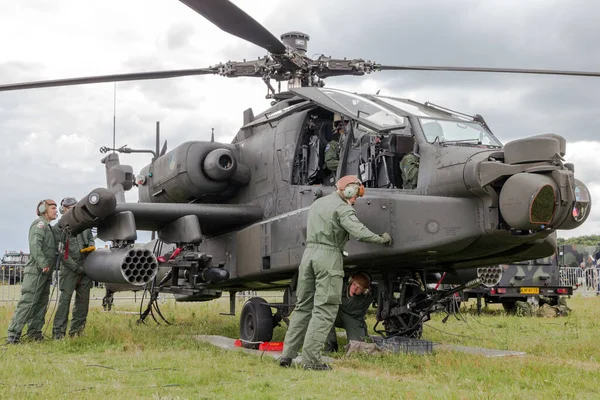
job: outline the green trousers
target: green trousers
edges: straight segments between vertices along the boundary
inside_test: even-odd
[[[42,330],[45,320],[49,297],[52,273],[43,274],[37,267],[32,266],[25,269],[21,292],[21,297],[16,307],[16,309],[8,328],[8,338],[20,339],[24,326],[28,325],[27,336],[42,336]]]
[[[60,271],[60,295],[53,325],[53,337],[64,337],[66,333],[67,329],[69,310],[73,292],[75,292],[75,299],[73,309],[72,318],[69,331],[69,335],[73,336],[83,331],[86,323],[89,307],[89,300],[92,281],[89,277],[82,273],[78,274],[63,266]]]
[[[364,339],[367,335],[367,329],[364,317],[353,316],[340,311],[338,314],[334,324],[327,338],[327,345],[330,346],[337,343],[337,337],[335,328],[342,328],[345,330],[348,341],[364,341]]]
[[[339,249],[323,245],[309,244],[305,250],[299,269],[298,285],[296,290],[297,302],[291,317],[289,328],[286,333],[282,358],[295,358],[298,354],[299,349],[302,344],[302,357],[304,365],[317,365],[322,364],[321,351],[328,334],[334,323],[341,302],[343,279],[344,275],[342,255]]]

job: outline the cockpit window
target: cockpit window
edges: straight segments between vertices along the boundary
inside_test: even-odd
[[[487,131],[477,122],[472,122],[453,120],[427,118],[421,117],[419,118],[426,140],[431,143],[437,140],[441,143],[452,144],[480,145],[496,147],[501,147],[502,145],[491,133]]]
[[[405,118],[396,114],[376,103],[361,96],[347,92],[331,89],[320,89],[322,93],[326,95],[346,110],[349,116],[353,116],[364,120],[381,129],[388,129],[396,127],[403,127],[406,123]]]

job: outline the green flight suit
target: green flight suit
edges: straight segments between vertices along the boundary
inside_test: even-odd
[[[335,329],[336,327],[345,329],[348,340],[359,341],[363,341],[367,334],[367,329],[365,319],[367,311],[378,295],[375,289],[372,285],[367,294],[349,296],[349,286],[348,281],[344,281],[341,304],[334,324],[327,338],[326,347],[331,348],[334,346],[337,347],[337,338]]]
[[[45,322],[45,318],[49,297],[52,275],[56,258],[57,248],[54,229],[45,218],[40,217],[31,224],[29,232],[29,240],[30,258],[24,269],[24,275],[20,298],[8,329],[8,339],[19,341],[23,328],[28,325],[27,335],[33,338],[40,339],[42,335],[42,329]],[[50,267],[49,271],[45,273],[41,272],[44,267]]]
[[[297,301],[285,338],[282,358],[295,359],[302,344],[303,362],[306,366],[322,365],[321,349],[334,322],[341,300],[344,274],[342,252],[350,234],[358,240],[371,243],[383,243],[384,239],[367,228],[357,219],[354,208],[343,199],[336,191],[316,200],[309,209],[307,225],[307,244],[299,268],[299,278],[296,292]]]
[[[332,140],[325,146],[325,158],[324,156],[325,163],[330,172],[336,173],[339,163],[339,156],[340,146],[338,140]]]
[[[79,251],[94,244],[93,233],[88,229],[80,233],[69,238],[68,258],[61,261],[59,277],[60,287],[60,295],[53,326],[53,338],[63,338],[67,332],[68,316],[72,297],[74,290],[76,293],[69,335],[73,336],[82,332],[85,326],[89,308],[89,300],[92,281],[83,271],[83,264],[86,256]]]
[[[419,157],[413,153],[409,153],[404,156],[400,162],[401,175],[403,183],[402,186],[403,189],[415,189],[417,186],[418,173],[419,165]]]

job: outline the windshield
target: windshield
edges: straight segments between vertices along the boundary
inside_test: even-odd
[[[405,125],[405,118],[392,112],[372,101],[358,95],[346,92],[330,89],[321,89],[321,92],[325,94],[342,107],[348,111],[348,116],[360,118],[370,122],[375,126],[382,129],[387,129],[395,127],[401,127]]]
[[[438,119],[421,117],[419,118],[426,140],[432,144],[436,139],[443,143],[454,143],[478,145],[493,146],[501,147],[502,145],[494,136],[483,128],[483,126],[476,122],[472,122]]]

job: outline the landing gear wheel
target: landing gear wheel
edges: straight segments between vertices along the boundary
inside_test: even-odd
[[[270,306],[264,304],[268,303],[263,298],[257,297],[253,297],[246,302],[242,309],[240,319],[240,338],[245,348],[258,348],[260,342],[266,342],[272,340],[274,325],[273,317]]]

